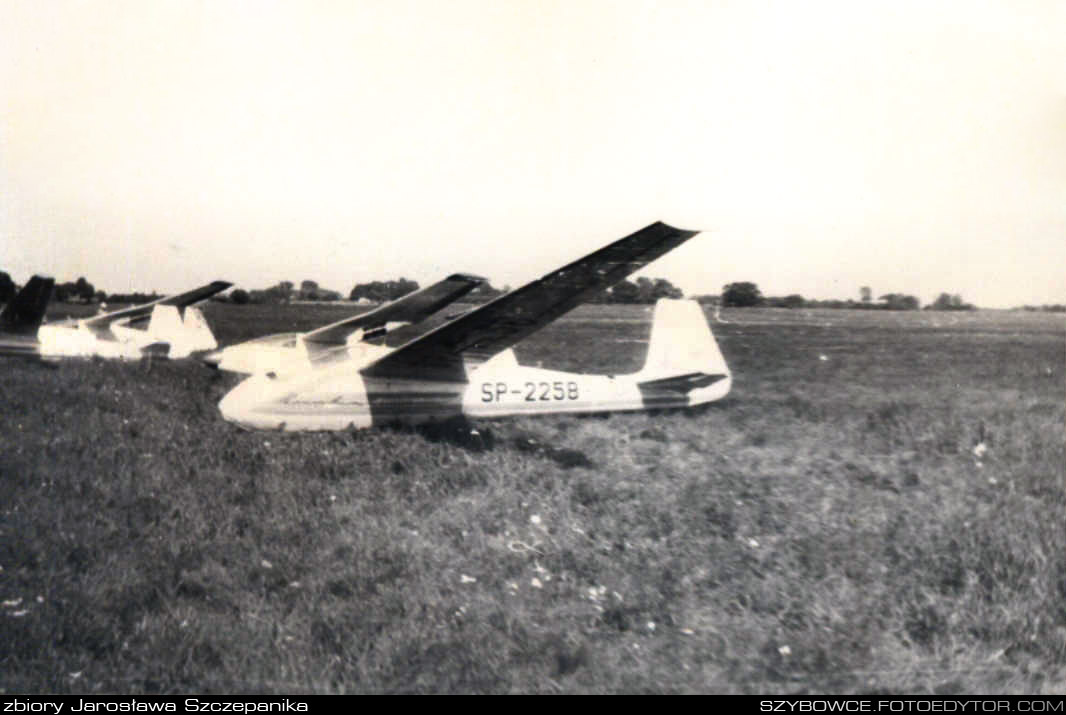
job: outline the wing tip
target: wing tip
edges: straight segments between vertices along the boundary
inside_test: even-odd
[[[488,281],[487,278],[467,273],[455,273],[447,277],[446,281],[455,281],[476,284],[484,283]]]
[[[693,230],[680,228],[662,221],[658,221],[651,226],[659,227],[663,230],[669,233],[673,233],[684,239],[690,238],[700,233],[700,229]]]

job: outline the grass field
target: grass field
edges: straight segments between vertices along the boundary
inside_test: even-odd
[[[995,312],[957,314],[741,309],[712,325],[735,375],[732,396],[706,408],[683,412],[511,419],[460,426],[319,434],[243,433],[220,419],[216,404],[237,379],[191,363],[72,361],[55,368],[10,360],[0,366],[0,687],[5,693],[368,692],[1063,693],[1066,683],[1066,323],[1055,315]],[[595,372],[627,372],[641,365],[651,314],[643,307],[586,306],[526,341],[517,352],[525,363]],[[345,306],[210,306],[206,312],[222,342],[321,324],[349,314]]]

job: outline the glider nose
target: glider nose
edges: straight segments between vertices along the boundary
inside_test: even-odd
[[[254,376],[243,381],[227,393],[219,403],[219,409],[224,419],[250,429],[273,429],[279,426],[278,421],[270,419],[268,415],[262,414],[262,406],[268,401],[271,394],[270,386],[266,384],[267,378],[263,376]]]

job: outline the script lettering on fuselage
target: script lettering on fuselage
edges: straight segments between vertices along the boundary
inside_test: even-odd
[[[337,394],[331,397],[328,395],[308,395],[292,394],[279,399],[281,403],[295,405],[366,405],[366,401],[351,395]]]
[[[578,383],[574,381],[527,381],[520,383],[513,383],[502,381],[481,383],[481,401],[485,403],[499,402],[507,400],[519,400],[527,402],[547,402],[574,401],[579,399],[580,393]]]

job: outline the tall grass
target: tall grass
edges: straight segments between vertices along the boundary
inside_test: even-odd
[[[10,361],[0,375],[0,688],[14,692],[467,692],[1054,693],[1066,690],[1065,328],[1059,320],[987,313],[945,326],[922,314],[899,326],[870,313],[739,311],[714,329],[735,372],[733,396],[710,407],[683,412],[511,419],[462,425],[299,435],[241,432],[219,419],[216,402],[236,380],[193,364],[72,362],[53,368]],[[591,307],[533,337],[519,352],[523,361],[622,373],[640,365],[648,327],[643,310]],[[211,306],[220,336],[281,330],[292,316],[256,315],[256,326],[242,325],[242,307]],[[578,340],[603,346],[595,355],[573,355],[564,347]]]

